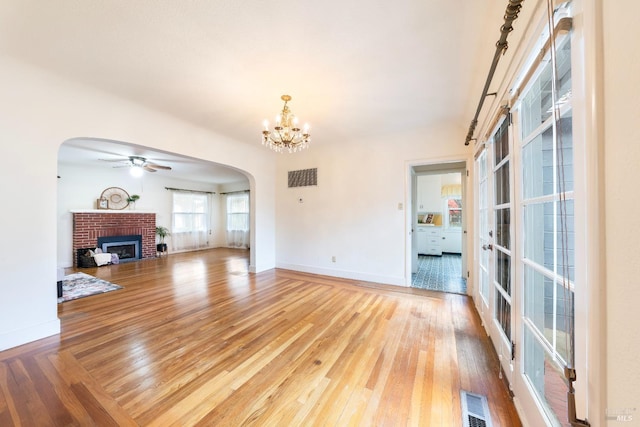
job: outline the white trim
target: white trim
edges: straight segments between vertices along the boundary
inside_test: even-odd
[[[0,351],[1,351],[51,336],[59,334],[61,331],[61,327],[60,320],[57,318],[48,322],[13,331],[0,335]],[[54,293],[54,286],[51,286],[52,294]]]
[[[354,271],[324,268],[300,264],[280,263],[276,263],[276,268],[315,274],[334,277],[371,282],[376,283],[393,285],[401,287],[406,287],[411,286],[405,283],[405,278],[400,276],[383,276]]]
[[[473,202],[473,194],[466,189],[467,181],[472,177],[465,175],[473,166],[474,162],[472,157],[458,155],[427,159],[418,159],[406,161],[404,166],[405,170],[404,205],[405,215],[405,245],[404,258],[405,262],[403,286],[410,287],[412,283],[412,240],[415,216],[412,195],[415,185],[413,168],[417,166],[431,166],[451,164],[453,168],[438,170],[438,173],[461,172],[462,176],[461,182],[462,186],[462,200],[463,206],[470,206]],[[467,209],[462,215],[462,241],[461,245],[462,257],[462,270],[463,276],[466,269],[469,273],[467,280],[467,294],[471,295],[471,291],[474,287],[473,282],[473,273],[469,267],[469,253],[473,254],[472,239],[467,238],[473,231],[473,213],[471,209]],[[453,166],[454,164],[465,162],[465,170]]]
[[[577,292],[575,297],[576,315],[575,323],[576,331],[587,331],[583,334],[576,334],[576,348],[585,349],[585,352],[576,352],[577,379],[576,384],[576,409],[578,418],[588,418],[592,425],[605,424],[605,410],[607,406],[606,391],[606,342],[606,304],[602,288],[605,283],[605,257],[601,256],[605,241],[604,216],[605,209],[604,184],[604,150],[603,146],[604,114],[602,110],[604,81],[602,5],[601,0],[574,0],[574,31],[572,49],[573,58],[580,58],[582,62],[580,69],[573,70],[573,103],[574,139],[584,144],[574,144],[574,157],[575,163],[574,176],[581,178],[574,180],[576,193],[581,194],[581,203],[574,206],[575,212],[583,212],[575,216],[576,250],[576,264],[585,262],[585,268],[581,270],[576,269],[576,281],[584,284],[584,292]]]

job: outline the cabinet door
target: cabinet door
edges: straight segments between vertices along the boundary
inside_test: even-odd
[[[449,230],[443,232],[442,248],[443,252],[454,253],[461,253],[461,240],[462,236],[460,230]]]
[[[417,239],[417,243],[418,253],[421,254],[427,254],[428,242],[428,235],[427,230],[426,230],[422,227],[418,227]]]

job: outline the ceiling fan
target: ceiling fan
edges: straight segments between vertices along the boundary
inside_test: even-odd
[[[168,166],[157,164],[149,161],[145,158],[140,156],[130,156],[125,159],[99,159],[108,162],[116,162],[127,163],[120,166],[114,166],[115,168],[124,167],[130,167],[132,175],[137,176],[142,175],[142,170],[149,172],[155,172],[158,170],[171,170],[172,168]]]

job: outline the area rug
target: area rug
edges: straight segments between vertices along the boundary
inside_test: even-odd
[[[123,287],[87,274],[79,272],[67,275],[63,278],[62,285],[62,297],[58,298],[58,303],[60,303],[93,295],[104,293],[120,289],[124,288]]]

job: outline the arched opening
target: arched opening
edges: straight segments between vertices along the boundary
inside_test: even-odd
[[[234,243],[228,242],[225,198],[227,194],[252,194],[255,184],[252,176],[247,172],[228,166],[205,160],[131,143],[95,138],[71,138],[60,146],[58,154],[57,243],[57,264],[60,269],[76,265],[76,243],[73,236],[73,212],[84,211],[121,210],[153,213],[155,217],[155,224],[171,230],[175,227],[181,228],[169,247],[177,251],[232,246],[239,247]],[[206,196],[206,213],[188,216],[175,213],[175,192]],[[255,225],[254,203],[249,203],[248,221],[249,237],[241,247],[248,249],[255,247],[254,229]],[[195,219],[204,228],[196,232],[187,233],[182,230]],[[156,243],[154,230],[150,249],[142,253],[141,257],[155,256]],[[123,197],[119,194],[111,196],[115,200],[108,200],[103,194],[110,189],[122,190]],[[250,251],[250,270],[255,264],[255,251]],[[137,200],[123,200],[131,196]],[[132,172],[139,172],[136,177]]]

